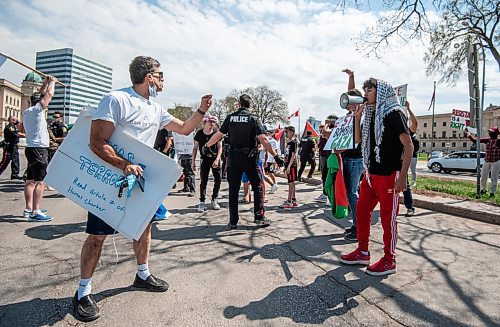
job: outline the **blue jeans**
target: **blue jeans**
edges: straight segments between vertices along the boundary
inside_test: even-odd
[[[413,204],[413,200],[411,187],[409,182],[407,178],[407,187],[405,191],[403,191],[404,203],[405,207],[408,209],[414,209]]]
[[[362,158],[351,158],[343,157],[343,172],[349,206],[354,226],[356,225],[356,208],[359,196],[358,192],[358,188],[363,170],[363,165]]]

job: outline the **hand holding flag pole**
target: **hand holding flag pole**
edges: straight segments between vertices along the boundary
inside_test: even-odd
[[[48,75],[34,68],[29,66],[10,56],[9,56],[2,52],[0,52],[0,66],[8,59],[9,59],[18,64],[30,70],[35,72],[40,75],[45,77]],[[57,84],[59,84],[64,87],[67,87],[67,85],[59,81],[56,81]]]

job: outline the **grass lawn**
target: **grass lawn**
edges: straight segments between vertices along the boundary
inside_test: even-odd
[[[417,178],[416,193],[419,190],[424,190],[431,191],[448,194],[462,198],[476,200],[476,183],[471,181],[467,181],[451,180],[450,179],[419,176]],[[479,201],[493,204],[500,205],[500,196],[496,196],[492,198],[489,197],[489,191],[487,194],[482,196]]]
[[[420,161],[428,161],[428,157],[427,153],[418,153],[417,155],[417,159]]]

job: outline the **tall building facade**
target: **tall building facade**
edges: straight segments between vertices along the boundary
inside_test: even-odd
[[[37,52],[36,57],[36,69],[48,74],[55,76],[58,80],[67,85],[66,88],[56,84],[55,94],[49,106],[49,115],[56,111],[63,113],[65,123],[70,124],[74,123],[80,112],[86,106],[97,106],[103,95],[111,91],[112,81],[112,69],[95,61],[85,58],[74,53],[73,49],[67,48],[54,50]]]
[[[3,138],[3,131],[5,127],[8,123],[8,117],[13,116],[18,117],[16,118],[21,119],[22,93],[21,88],[13,83],[8,81],[4,79],[0,79],[0,134]]]

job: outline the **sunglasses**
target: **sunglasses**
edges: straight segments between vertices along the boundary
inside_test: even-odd
[[[163,72],[150,72],[150,73],[153,77],[158,77],[156,78],[163,79],[164,77],[164,76]],[[157,73],[157,76],[156,75]]]

